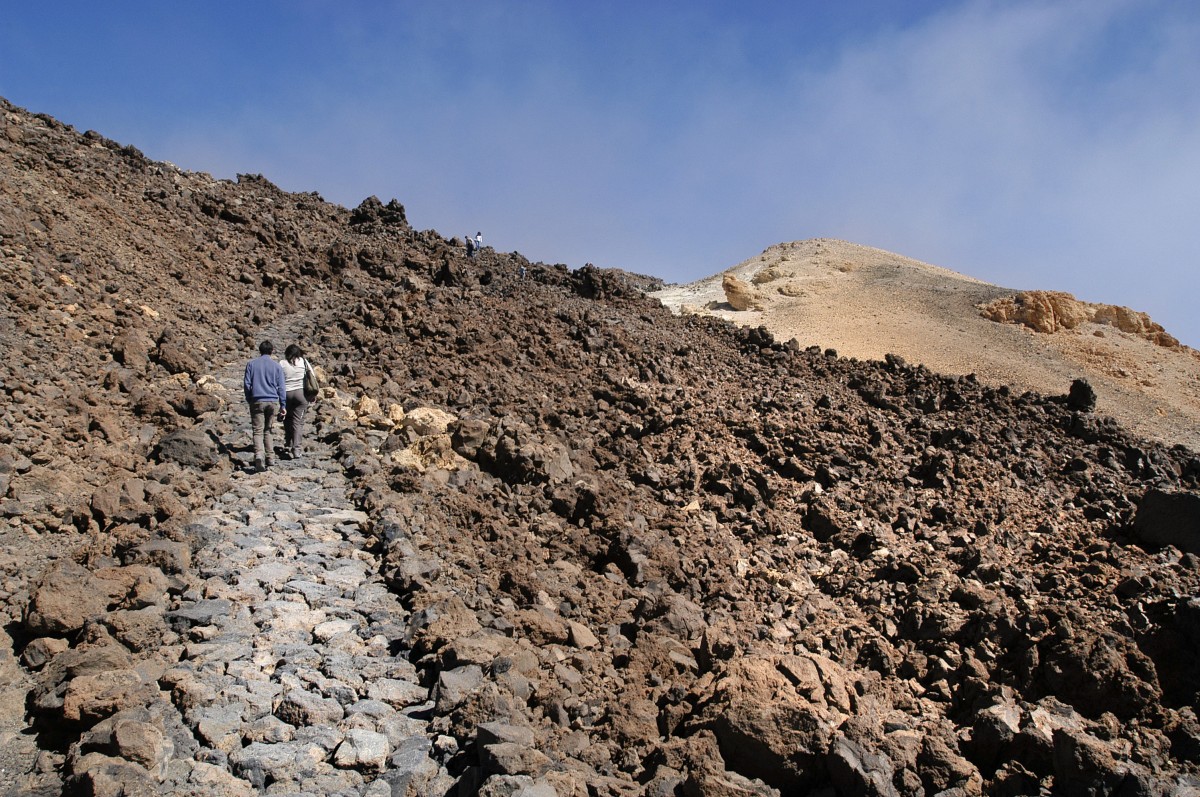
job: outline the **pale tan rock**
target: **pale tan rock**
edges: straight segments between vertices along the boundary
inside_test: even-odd
[[[410,429],[422,436],[437,435],[445,434],[451,424],[457,420],[457,416],[439,409],[430,407],[418,407],[411,410],[404,415],[402,424],[405,429]]]
[[[737,311],[758,310],[763,310],[761,295],[752,286],[731,274],[726,274],[722,280],[722,287],[727,301],[732,308]]]
[[[405,414],[402,405],[394,403],[390,403],[387,409],[387,417],[393,426],[399,426],[404,422]]]
[[[428,690],[420,685],[403,680],[386,678],[372,680],[368,687],[368,698],[380,701],[398,709],[425,702],[429,696]]]
[[[382,411],[381,406],[377,400],[367,395],[362,395],[353,406],[354,411],[358,417],[381,415]]]
[[[1146,339],[1156,345],[1171,348],[1179,346],[1179,342],[1146,314],[1118,305],[1089,303],[1078,300],[1072,295],[1062,291],[1024,291],[980,306],[980,312],[985,318],[1002,323],[1020,324],[1045,334],[1074,329],[1085,323],[1102,324]]]
[[[753,276],[750,282],[754,285],[761,285],[776,281],[787,276],[789,272],[780,266],[770,266],[763,269]]]
[[[324,622],[316,626],[313,630],[313,636],[318,642],[325,643],[332,639],[336,636],[354,631],[356,627],[355,623],[345,619],[337,619]]]
[[[381,771],[386,768],[387,758],[391,751],[391,745],[385,735],[367,729],[352,729],[347,732],[342,743],[335,752],[333,762],[338,768],[351,768],[363,770]]]
[[[414,470],[423,473],[433,469],[452,471],[470,467],[471,463],[453,450],[452,437],[448,434],[439,434],[434,436],[422,437],[409,447],[392,452],[389,456],[390,461],[397,466]]]

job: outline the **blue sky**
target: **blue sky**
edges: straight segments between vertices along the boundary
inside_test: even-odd
[[[831,236],[886,249],[1008,287],[1066,290],[1087,301],[1124,304],[1147,313],[1192,347],[1200,347],[1196,271],[1200,258],[1200,4],[1189,0],[921,0],[618,2],[387,2],[383,0],[208,0],[204,2],[9,2],[0,25],[0,97],[137,147],[151,157],[221,177],[259,173],[289,191],[312,191],[349,208],[371,195],[403,202],[414,225],[454,236],[482,229],[486,243],[542,261],[619,267],[682,283],[714,274],[782,241]]]

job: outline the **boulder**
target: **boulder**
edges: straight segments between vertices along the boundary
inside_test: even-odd
[[[540,437],[523,424],[515,424],[501,430],[500,435],[493,446],[481,447],[480,452],[485,452],[495,465],[496,475],[510,483],[564,483],[574,478],[575,470],[570,457],[570,451],[562,442],[552,436]]]
[[[457,417],[449,412],[430,407],[417,407],[405,413],[401,422],[402,428],[412,431],[421,436],[440,435],[446,433],[451,424],[457,421]]]
[[[154,457],[160,462],[172,461],[185,466],[206,470],[218,465],[223,458],[218,446],[208,431],[197,428],[175,430],[164,436],[155,450]]]
[[[482,670],[477,665],[469,665],[441,672],[435,689],[436,709],[439,713],[447,713],[454,708],[466,702],[470,697],[484,687],[484,678]]]
[[[153,510],[146,501],[145,482],[137,478],[118,478],[96,490],[92,495],[90,507],[93,514],[104,523],[138,523],[152,514]]]
[[[111,612],[104,617],[104,621],[114,637],[135,652],[150,652],[172,643],[178,639],[165,623],[163,607],[157,606],[151,606],[133,610],[118,610]]]
[[[112,352],[114,360],[128,368],[137,371],[144,371],[149,362],[149,356],[154,344],[150,337],[143,331],[139,329],[126,329],[114,337],[110,348]]]
[[[210,625],[215,619],[229,615],[234,605],[229,599],[217,598],[183,603],[180,607],[168,612],[166,617],[173,629],[179,632],[184,632],[192,626]]]
[[[762,298],[758,290],[749,284],[731,274],[726,274],[722,280],[722,287],[729,305],[736,311],[763,310]]]
[[[587,649],[595,647],[599,644],[599,640],[593,632],[586,626],[580,623],[573,621],[568,621],[569,637],[569,643],[575,647]]]
[[[183,574],[188,572],[191,566],[191,549],[187,544],[171,540],[157,539],[136,546],[126,556],[126,563],[150,566],[168,574]]]
[[[399,709],[423,703],[429,698],[429,691],[418,684],[403,680],[388,678],[381,678],[370,681],[367,693],[369,699],[381,702],[391,707]]]
[[[357,418],[372,417],[382,416],[383,412],[382,408],[379,402],[374,398],[364,394],[351,406]]]
[[[840,735],[834,742],[827,756],[827,764],[831,779],[839,795],[847,797],[899,797],[899,792],[893,784],[894,766],[886,755],[866,749],[861,744]]]
[[[224,405],[223,401],[217,396],[207,392],[187,390],[172,397],[170,401],[173,408],[179,415],[189,418],[198,418],[204,414],[219,411]]]
[[[121,711],[98,723],[82,735],[77,748],[83,752],[97,751],[133,762],[160,778],[166,777],[167,765],[176,752],[175,744],[159,723],[154,722],[150,712],[143,709]]]
[[[334,753],[333,761],[336,767],[380,771],[385,769],[392,748],[386,735],[369,730],[356,728],[347,731],[345,738]]]
[[[171,341],[160,344],[154,354],[155,361],[171,374],[193,374],[199,372],[201,368],[199,361],[184,344]]]
[[[480,723],[476,730],[476,744],[482,747],[503,743],[509,743],[531,747],[537,743],[532,729],[524,726],[519,726],[497,721]]]
[[[1144,494],[1133,520],[1133,533],[1142,541],[1154,546],[1172,545],[1184,552],[1200,555],[1200,494],[1182,491],[1170,492],[1152,488]]]
[[[337,700],[323,697],[301,689],[294,689],[285,694],[279,705],[274,711],[274,715],[284,722],[296,726],[305,726],[329,724],[335,724],[344,717],[344,710]]]
[[[1170,348],[1179,347],[1179,342],[1146,314],[1123,306],[1082,302],[1069,293],[1058,291],[1032,290],[994,300],[980,307],[981,316],[1000,323],[1020,324],[1041,333],[1051,333],[1074,329],[1087,322],[1110,326],[1145,339],[1156,345]]]
[[[59,654],[67,650],[70,646],[67,640],[55,637],[39,637],[29,642],[22,653],[22,662],[31,670],[38,671],[52,659]]]
[[[1096,408],[1097,397],[1094,389],[1086,379],[1076,379],[1071,384],[1067,398],[1067,405],[1073,410],[1083,412],[1091,412]]]
[[[853,703],[853,687],[845,671],[833,661],[812,654],[804,656],[746,657],[727,662],[700,699],[695,718],[688,721],[689,728],[712,730],[727,767],[786,792],[803,791],[815,784],[817,774],[824,771],[825,757],[834,740],[833,731],[848,717],[843,711]]]
[[[139,673],[131,669],[120,670],[111,670],[93,675],[80,675],[70,680],[63,698],[62,716],[69,721],[90,724],[123,710],[147,705],[160,698],[156,684],[145,681]]]
[[[140,766],[124,759],[93,752],[83,756],[73,764],[71,777],[69,783],[71,789],[69,793],[102,797],[157,797],[161,792],[161,786],[158,780]]]
[[[234,751],[228,757],[233,773],[248,781],[256,789],[263,790],[269,783],[294,780],[303,772],[311,772],[316,764],[325,760],[326,753],[319,745],[299,741],[271,744],[256,742]]]
[[[474,459],[480,447],[486,439],[491,428],[487,421],[472,419],[463,419],[450,424],[449,430],[454,451],[468,459]]]
[[[480,763],[485,773],[490,774],[538,776],[546,772],[551,767],[551,761],[547,756],[532,747],[512,742],[500,742],[484,746],[480,752]]]
[[[1056,792],[1068,795],[1146,794],[1162,793],[1155,786],[1153,778],[1142,768],[1134,764],[1116,760],[1107,746],[1100,740],[1083,732],[1058,729],[1053,734],[1054,783]]]
[[[45,573],[35,589],[26,613],[25,624],[28,631],[34,635],[65,636],[76,632],[89,620],[100,616],[126,592],[120,581],[98,577],[77,563],[67,560],[57,564]]]
[[[253,797],[256,793],[253,787],[245,780],[237,777],[224,767],[202,761],[193,761],[184,764],[190,768],[187,780],[188,785],[194,786],[198,794],[211,794],[223,797]]]
[[[392,795],[447,794],[448,790],[445,781],[449,779],[445,772],[432,757],[432,746],[430,740],[421,735],[413,735],[398,743],[388,762],[387,770],[380,780],[390,786]]]
[[[90,432],[97,433],[109,442],[115,443],[125,440],[129,434],[122,421],[116,413],[99,408],[92,412],[88,428]]]

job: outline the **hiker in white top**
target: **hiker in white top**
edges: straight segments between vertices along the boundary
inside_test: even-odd
[[[304,379],[306,371],[311,368],[298,345],[292,344],[287,347],[283,360],[279,363],[284,371],[287,408],[287,414],[285,418],[284,459],[297,459],[302,451],[302,442],[303,422],[309,402],[304,393]]]

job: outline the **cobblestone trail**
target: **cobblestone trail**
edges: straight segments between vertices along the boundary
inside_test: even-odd
[[[280,461],[264,473],[251,473],[246,445],[234,455],[244,466],[233,478],[233,486],[192,526],[205,542],[193,558],[194,581],[166,617],[185,642],[183,658],[162,677],[190,734],[182,742],[195,750],[150,750],[166,767],[165,793],[380,795],[445,793],[454,780],[434,758],[425,716],[432,705],[413,665],[394,652],[406,612],[382,581],[364,529],[368,518],[351,507],[346,479],[327,446],[309,436],[302,459]],[[241,364],[233,364],[218,375],[231,396],[223,419],[233,440],[247,439],[249,422],[241,401]]]

